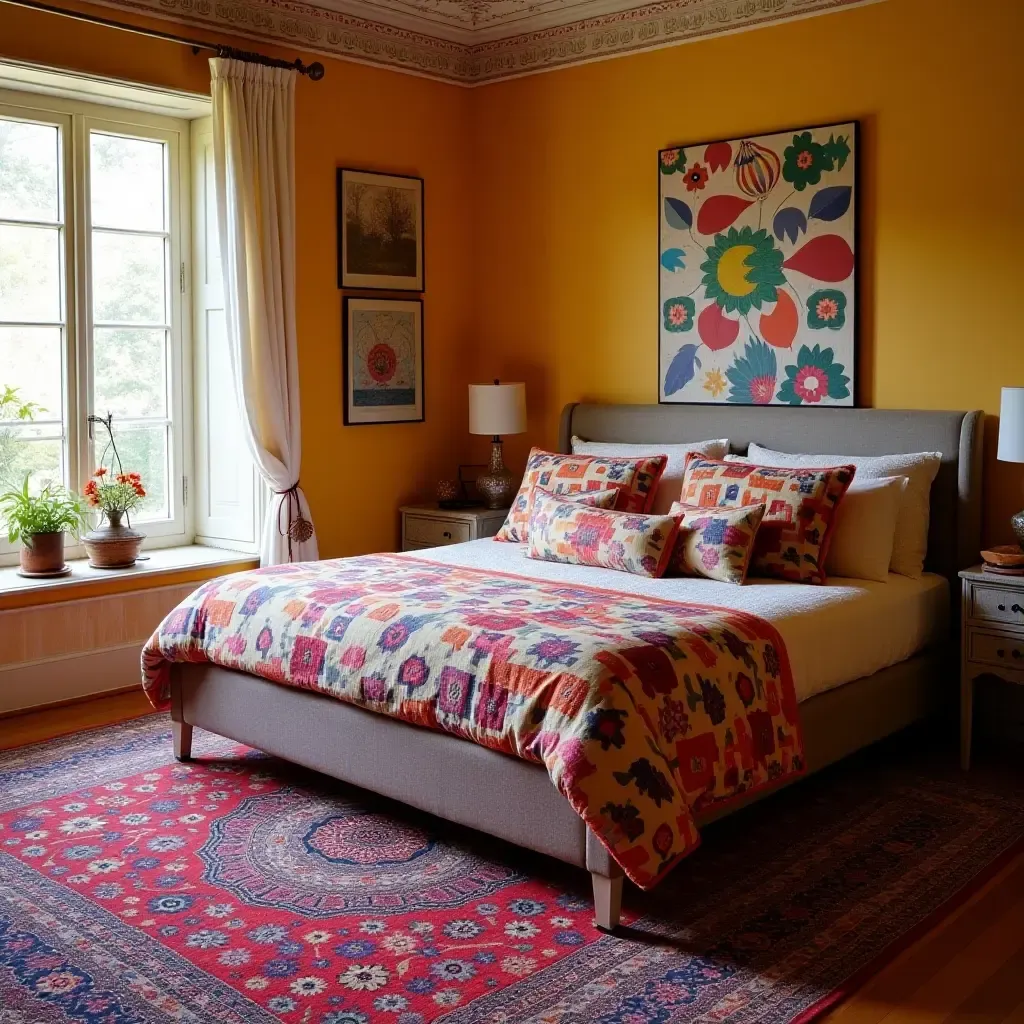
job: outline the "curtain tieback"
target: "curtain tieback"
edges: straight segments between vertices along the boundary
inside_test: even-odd
[[[302,516],[301,507],[298,495],[299,487],[298,479],[289,489],[274,492],[284,499],[279,507],[278,518],[278,530],[280,535],[287,538],[289,562],[293,560],[293,540],[295,544],[307,542],[313,534],[313,527],[311,522]]]

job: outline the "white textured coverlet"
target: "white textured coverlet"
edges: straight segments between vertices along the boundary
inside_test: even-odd
[[[776,626],[787,646],[797,698],[801,701],[909,658],[948,632],[949,608],[948,584],[945,578],[928,572],[916,580],[890,573],[886,582],[834,578],[824,587],[755,578],[740,586],[695,578],[648,578],[611,570],[527,559],[523,545],[494,542],[488,539],[409,553],[437,562],[672,600],[736,609],[759,616]]]

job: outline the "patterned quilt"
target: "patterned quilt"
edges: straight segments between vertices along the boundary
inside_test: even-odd
[[[795,695],[785,646],[773,625],[747,613],[444,565],[405,555],[372,556],[278,566],[222,577],[205,583],[166,617],[143,651],[143,685],[154,707],[168,704],[170,663],[207,661],[291,686],[313,690],[422,726],[448,731],[499,751],[543,764],[555,785],[636,884],[648,889],[699,843],[693,813],[804,770],[803,749]]]

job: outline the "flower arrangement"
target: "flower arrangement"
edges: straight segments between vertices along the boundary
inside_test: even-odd
[[[147,495],[138,472],[119,473],[111,480],[107,481],[108,470],[102,466],[97,468],[84,488],[84,495],[91,507],[101,509],[109,519],[113,514],[119,516],[136,509]]]
[[[102,510],[111,525],[119,525],[122,516],[138,508],[147,495],[139,472],[124,472],[112,433],[112,414],[104,418],[90,415],[89,422],[104,426],[109,436],[100,458],[100,464],[82,491],[91,508]],[[108,451],[111,452],[110,469],[103,465]],[[108,479],[113,473],[115,461],[118,472]]]

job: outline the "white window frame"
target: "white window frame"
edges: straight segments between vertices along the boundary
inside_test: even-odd
[[[89,132],[93,129],[166,143],[169,200],[167,280],[170,319],[169,412],[173,427],[169,452],[170,474],[167,482],[170,519],[140,523],[150,549],[191,543],[194,537],[193,515],[187,499],[187,482],[193,472],[192,318],[189,264],[191,260],[191,162],[189,121],[128,109],[18,91],[0,90],[0,116],[57,126],[60,136],[63,230],[62,294],[64,319],[63,388],[66,469],[68,486],[80,493],[94,467],[87,415],[106,411],[91,408],[91,233],[88,169]],[[8,544],[5,535],[0,537],[0,565],[17,561],[17,545]],[[84,556],[82,545],[68,544],[67,557]]]

